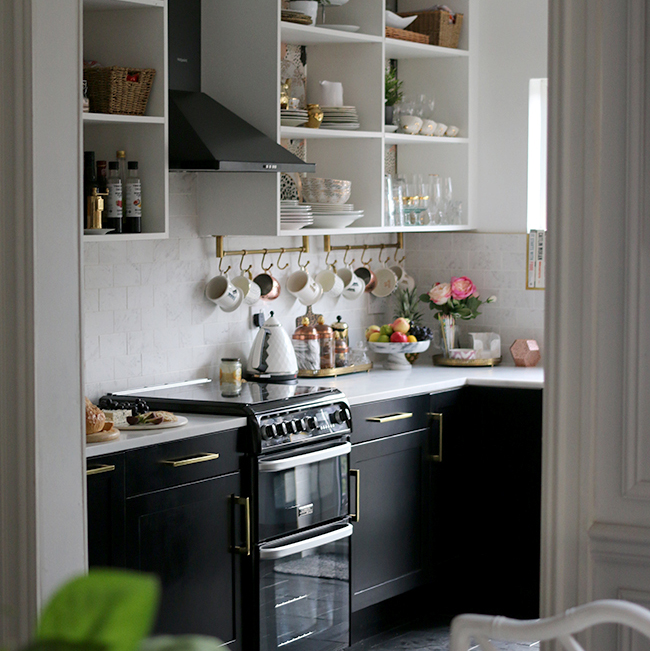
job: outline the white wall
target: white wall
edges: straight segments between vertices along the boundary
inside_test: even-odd
[[[477,227],[482,231],[509,232],[526,232],[527,190],[528,110],[529,79],[547,77],[548,0],[491,0],[474,3],[471,8],[479,13],[479,30],[476,42],[472,40],[472,51],[477,53],[472,59],[472,76],[477,85],[477,91],[472,94],[476,118],[472,126],[473,145],[476,157],[474,196],[471,203]]]

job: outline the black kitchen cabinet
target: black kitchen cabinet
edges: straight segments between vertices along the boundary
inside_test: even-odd
[[[442,460],[434,465],[432,483],[432,578],[444,589],[434,593],[436,611],[453,615],[462,612],[481,612],[521,618],[539,617],[542,389],[515,389],[469,386],[462,389],[461,399],[443,416]],[[446,394],[434,394],[431,411],[438,410]]]
[[[124,567],[124,482],[125,466],[123,453],[87,459],[87,503],[88,507],[87,522],[89,562],[89,567]]]

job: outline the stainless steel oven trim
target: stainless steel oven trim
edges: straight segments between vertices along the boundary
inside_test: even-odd
[[[314,463],[333,458],[348,455],[351,451],[351,444],[347,442],[336,446],[316,451],[290,457],[270,461],[263,460],[259,461],[258,468],[260,472],[278,472],[295,468],[299,466]]]
[[[316,548],[335,541],[351,536],[353,531],[353,526],[348,523],[338,526],[332,530],[322,534],[304,539],[296,542],[290,543],[275,547],[270,545],[260,548],[259,556],[261,560],[273,560],[278,559],[307,550]]]

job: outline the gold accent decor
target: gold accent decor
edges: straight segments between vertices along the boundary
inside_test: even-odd
[[[163,460],[159,462],[165,465],[169,465],[175,468],[194,464],[203,462],[211,460],[215,460],[219,458],[219,453],[202,453],[198,456],[192,457],[173,460]]]
[[[215,235],[216,243],[216,258],[222,258],[228,256],[237,256],[259,254],[282,253],[291,253],[296,252],[305,254],[310,252],[309,240],[309,236],[302,236],[302,247],[290,247],[248,250],[225,250],[224,245],[224,236],[220,235]]]
[[[243,506],[245,515],[245,544],[241,546],[232,545],[231,551],[239,554],[249,556],[251,552],[251,522],[250,499],[249,497],[243,497],[232,495],[231,497],[233,504]]]
[[[105,209],[105,203],[103,197],[108,196],[109,192],[99,192],[96,187],[93,187],[92,192],[87,198],[87,222],[85,227],[91,229],[102,229],[102,214]]]
[[[87,468],[86,472],[87,476],[101,474],[114,471],[116,468],[116,466],[111,464],[102,464]]]
[[[324,252],[328,253],[337,250],[347,251],[355,249],[364,250],[364,254],[367,249],[388,249],[393,248],[397,250],[404,248],[403,232],[397,232],[397,242],[392,244],[368,244],[346,245],[341,245],[333,246],[331,243],[331,235],[324,235]]]
[[[312,370],[304,369],[299,370],[298,375],[300,377],[314,378],[317,377],[335,377],[335,376],[361,372],[369,372],[373,366],[372,361],[371,363],[343,367],[339,367],[327,369]]]
[[[467,360],[454,359],[448,358],[443,355],[435,355],[433,358],[433,364],[438,366],[461,367],[492,367],[500,364],[502,360],[502,357],[481,359]]]
[[[309,128],[320,128],[324,115],[324,113],[318,104],[307,104],[308,116],[308,120],[305,126]]]
[[[431,412],[427,414],[434,420],[438,421],[438,453],[431,455],[431,460],[438,463],[441,463],[443,458],[442,456],[443,444],[443,413]]]
[[[355,513],[350,514],[351,521],[358,522],[360,518],[360,469],[350,469],[349,474],[355,478],[356,482],[356,492],[355,509]]]
[[[365,420],[371,422],[383,423],[406,419],[413,417],[413,412],[399,412],[397,413],[389,414],[381,416],[373,417],[369,417]]]

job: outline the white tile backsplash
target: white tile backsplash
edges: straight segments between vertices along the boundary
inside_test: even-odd
[[[296,327],[295,321],[306,309],[285,290],[286,278],[297,269],[298,254],[285,254],[281,264],[290,263],[284,271],[276,268],[277,254],[266,256],[272,273],[282,284],[281,296],[274,301],[260,301],[252,307],[243,306],[228,315],[204,297],[205,281],[219,273],[213,237],[198,237],[196,206],[196,174],[170,174],[170,236],[169,240],[110,242],[84,244],[85,383],[87,395],[94,400],[108,391],[216,375],[221,356],[246,357],[255,335],[251,314],[257,311],[274,311],[290,335]],[[482,295],[497,294],[498,304],[483,306],[483,316],[460,327],[464,330],[500,332],[505,353],[515,337],[530,337],[543,343],[543,292],[525,291],[525,235],[478,234],[474,233],[438,234],[407,234],[405,267],[416,279],[420,292],[426,292],[435,281],[448,281],[452,275],[468,275],[477,283]],[[379,300],[365,295],[357,301],[324,297],[313,310],[324,315],[327,322],[334,322],[338,314],[349,323],[352,346],[360,340],[367,325],[392,320],[394,299]],[[292,247],[301,245],[301,237],[277,238],[226,237],[227,250]],[[311,237],[311,253],[302,258],[311,261],[307,269],[314,274],[325,266],[322,237]],[[350,237],[332,237],[332,244],[374,244],[394,242],[396,236],[370,235]],[[261,272],[261,255],[247,256],[244,262],[255,275]],[[225,266],[231,265],[230,277],[240,273],[240,257],[224,259]],[[426,324],[433,325],[433,312],[423,305]],[[343,251],[335,251],[329,257],[342,265]],[[385,311],[379,315],[369,308],[371,301]],[[361,251],[353,251],[348,256],[359,261]],[[374,258],[372,266],[377,265],[377,251],[365,256]]]

